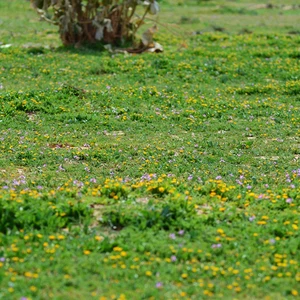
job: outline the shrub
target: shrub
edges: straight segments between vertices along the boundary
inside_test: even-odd
[[[147,14],[157,14],[160,9],[156,0],[149,0],[145,1],[137,0],[31,0],[33,6],[43,19],[55,25],[59,26],[60,37],[65,45],[72,45],[83,42],[93,43],[99,41],[111,44],[118,44],[131,43],[134,41],[137,30],[142,25]],[[141,6],[141,16],[137,16],[136,12],[139,6]]]

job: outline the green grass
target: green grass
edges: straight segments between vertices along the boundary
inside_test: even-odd
[[[300,121],[299,8],[288,8],[292,1],[286,1],[283,8],[278,1],[272,1],[273,8],[259,7],[256,1],[161,1],[160,30],[155,39],[165,47],[165,53],[135,55],[111,54],[96,48],[62,48],[55,27],[40,22],[26,1],[16,0],[0,4],[0,43],[12,46],[0,48],[0,299],[162,299],[295,299],[299,297],[299,269]]]

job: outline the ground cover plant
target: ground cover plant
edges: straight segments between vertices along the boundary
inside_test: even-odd
[[[300,120],[299,7],[288,0],[284,6],[275,1],[268,5],[256,2],[162,1],[158,32],[154,38],[165,47],[165,52],[160,54],[127,55],[105,52],[98,48],[63,48],[55,28],[40,22],[26,1],[17,0],[0,3],[0,275],[0,299],[243,299],[299,299],[299,271]]]

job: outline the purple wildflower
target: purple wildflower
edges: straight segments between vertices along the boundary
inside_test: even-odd
[[[65,171],[65,169],[61,166],[63,165],[59,165],[57,172],[61,171]]]
[[[219,244],[214,244],[210,247],[215,248],[221,248],[222,246],[222,244],[218,243]]]
[[[171,258],[172,263],[173,262],[177,261],[177,259],[175,255],[172,255]]]
[[[169,236],[169,238],[174,239],[176,239],[176,235],[173,233],[172,232]]]
[[[20,181],[16,180],[15,178],[12,183],[12,185],[17,186],[21,185],[20,184]]]

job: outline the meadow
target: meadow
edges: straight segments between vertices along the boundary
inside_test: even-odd
[[[268,5],[255,1],[160,1],[159,30],[154,39],[164,47],[164,53],[145,53],[138,55],[110,53],[101,46],[72,48],[62,47],[56,27],[40,21],[27,0],[0,1],[0,299],[120,299],[299,299],[300,291],[300,210],[300,6],[291,1],[268,1]],[[145,28],[154,24],[148,19]]]

